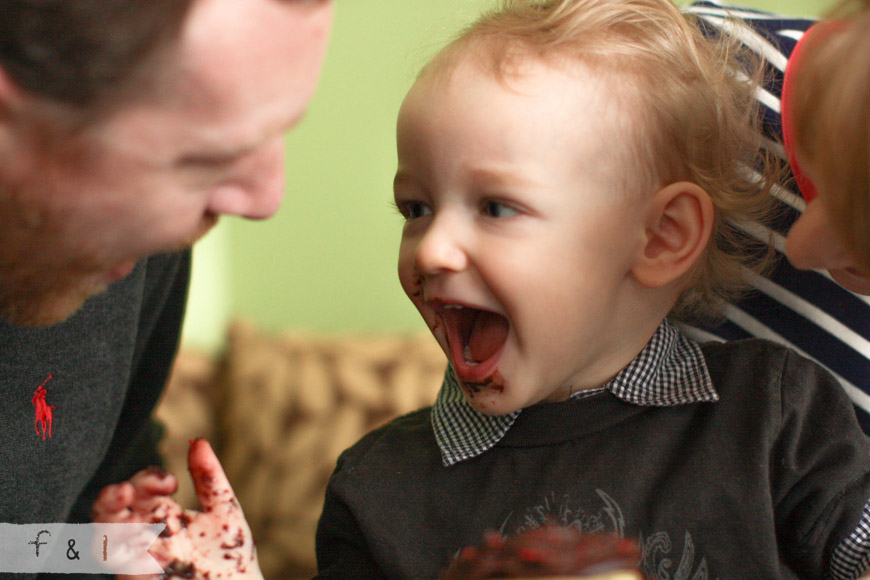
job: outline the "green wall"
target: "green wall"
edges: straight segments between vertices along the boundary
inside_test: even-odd
[[[423,329],[422,323],[400,289],[394,268],[401,221],[390,205],[392,176],[395,168],[394,125],[397,110],[420,65],[464,23],[470,21],[491,0],[336,0],[335,26],[320,85],[305,120],[287,138],[287,195],[279,215],[263,224],[226,219],[196,252],[189,334],[215,338],[225,321],[241,313],[269,329],[296,328],[360,331],[386,329]],[[796,15],[818,15],[828,4],[822,0],[743,0],[745,5]]]

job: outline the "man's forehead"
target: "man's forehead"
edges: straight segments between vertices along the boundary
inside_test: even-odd
[[[328,33],[328,22],[307,5],[322,2],[278,0],[197,0],[180,39],[177,72],[192,91],[200,91],[209,87],[220,87],[221,92],[230,92],[239,98],[259,98],[258,92],[291,91],[307,71],[307,63],[318,50],[318,41]]]
[[[161,146],[185,154],[204,154],[213,157],[241,155],[282,134],[303,116],[315,86],[331,21],[330,1],[248,0],[195,0],[183,30],[159,67],[155,68],[155,82],[123,106],[96,130],[112,133],[109,138],[124,142],[133,150]]]

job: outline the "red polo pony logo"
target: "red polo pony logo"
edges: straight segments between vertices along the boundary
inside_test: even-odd
[[[54,405],[48,405],[46,402],[46,390],[43,386],[53,377],[50,373],[48,378],[37,388],[32,398],[32,403],[35,408],[35,428],[37,435],[41,435],[42,439],[46,440],[46,433],[50,439],[52,436],[52,424]]]

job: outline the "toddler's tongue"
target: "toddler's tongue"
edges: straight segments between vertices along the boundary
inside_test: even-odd
[[[468,337],[466,351],[466,357],[475,362],[481,362],[492,356],[502,345],[506,339],[509,327],[506,318],[494,313],[483,311],[478,311]]]

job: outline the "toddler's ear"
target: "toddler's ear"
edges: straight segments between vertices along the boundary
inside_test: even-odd
[[[659,288],[677,280],[690,270],[704,250],[710,238],[714,216],[713,203],[706,191],[696,184],[688,182],[676,182],[660,189],[653,195],[646,218],[645,245],[632,270],[635,279],[646,288]]]

